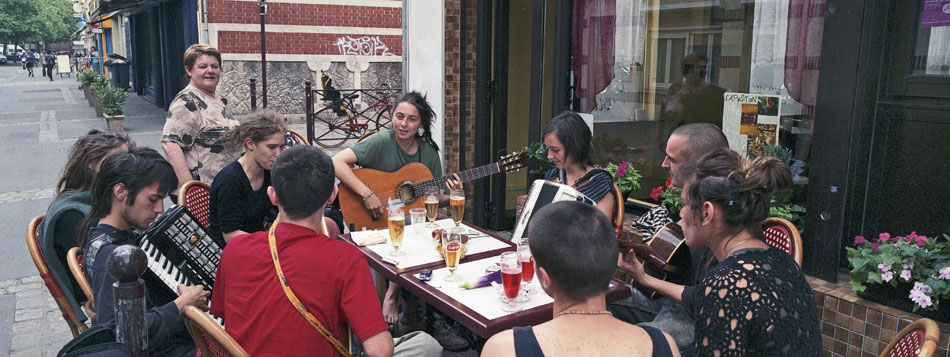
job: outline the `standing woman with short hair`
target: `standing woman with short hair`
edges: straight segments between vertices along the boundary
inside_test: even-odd
[[[544,129],[542,136],[543,143],[547,148],[547,158],[555,164],[556,168],[548,171],[543,179],[572,186],[596,203],[598,209],[613,221],[616,208],[612,178],[608,172],[595,168],[592,161],[592,155],[593,149],[590,129],[579,115],[572,111],[565,111],[551,119]]]
[[[223,137],[226,132],[240,123],[235,119],[222,100],[217,97],[215,91],[220,79],[221,69],[221,54],[217,49],[203,44],[193,44],[184,53],[185,70],[190,83],[177,94],[174,100],[170,103],[163,132],[161,145],[167,159],[173,167],[180,186],[192,179],[212,183],[218,172],[241,156],[241,147],[231,144]]]
[[[263,110],[249,114],[241,123],[224,134],[224,138],[236,146],[245,148],[245,154],[221,170],[211,186],[209,224],[209,234],[226,242],[239,235],[266,230],[270,223],[276,218],[277,207],[272,204],[266,193],[267,189],[271,184],[270,171],[277,157],[285,148],[284,136],[287,131],[287,127],[277,113],[271,110]]]

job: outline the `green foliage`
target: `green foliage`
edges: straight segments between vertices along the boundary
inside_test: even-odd
[[[940,300],[950,298],[950,237],[946,234],[932,239],[912,232],[905,236],[891,237],[890,233],[882,233],[875,239],[866,239],[862,236],[855,237],[854,247],[846,247],[848,260],[852,267],[850,285],[856,292],[864,292],[869,285],[887,284],[896,289],[899,282],[913,283],[915,287],[910,290],[909,298],[915,303],[913,310],[916,311],[920,308],[936,311]]]
[[[125,89],[108,86],[105,86],[96,91],[99,98],[102,104],[104,114],[111,116],[122,115],[124,110],[122,108],[128,97],[128,93]]]
[[[72,3],[68,0],[2,0],[0,4],[0,40],[22,43],[37,42],[57,42],[66,41],[75,29],[76,19],[72,17]]]
[[[623,161],[618,164],[612,163],[608,163],[606,167],[602,168],[610,173],[613,182],[617,184],[619,188],[622,192],[626,192],[636,190],[640,188],[639,180],[641,179],[642,175],[627,161]]]
[[[78,80],[80,83],[80,88],[87,88],[91,86],[98,76],[95,72],[90,69],[85,69],[78,74]]]
[[[547,158],[547,147],[541,142],[534,142],[524,148],[524,152],[527,153],[530,158],[538,161],[538,169],[529,171],[530,176],[542,176],[549,170],[556,168],[552,161]]]
[[[780,159],[788,165],[791,165],[791,162],[793,155],[791,150],[780,145],[764,145],[763,150],[764,156],[768,156],[775,157]]]
[[[804,217],[805,208],[796,204],[777,205],[776,202],[775,197],[773,197],[770,205],[769,216],[782,218],[792,222],[795,222]]]

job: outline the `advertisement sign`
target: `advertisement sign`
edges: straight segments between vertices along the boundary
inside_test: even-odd
[[[740,93],[724,93],[723,120],[723,132],[728,139],[730,148],[742,155],[753,157],[762,156],[765,145],[777,145],[779,132],[780,102],[780,96]]]
[[[950,0],[924,0],[921,16],[921,27],[935,27],[950,26]]]

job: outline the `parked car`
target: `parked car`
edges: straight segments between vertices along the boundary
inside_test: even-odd
[[[7,63],[7,59],[6,56],[0,56],[0,65],[3,65]]]

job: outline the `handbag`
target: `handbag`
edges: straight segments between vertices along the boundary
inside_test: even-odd
[[[340,340],[337,338],[327,329],[323,325],[298,299],[287,283],[279,262],[276,246],[275,230],[279,220],[275,219],[268,232],[268,239],[271,252],[271,256],[274,263],[278,280],[283,288],[285,294],[298,311],[307,321],[312,326],[334,347],[341,356],[350,357],[351,355]]]
[[[116,333],[114,329],[114,324],[105,324],[91,327],[74,338],[63,347],[57,354],[58,357],[93,356],[131,356],[122,343],[116,342]]]

